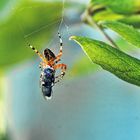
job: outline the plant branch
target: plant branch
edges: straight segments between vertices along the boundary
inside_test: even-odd
[[[91,17],[89,14],[88,10],[86,10],[84,14],[82,16],[82,20],[87,23],[93,27],[97,28],[104,36],[107,40],[112,46],[113,47],[119,49],[119,48],[116,44],[109,36],[103,29],[103,28],[96,23]]]

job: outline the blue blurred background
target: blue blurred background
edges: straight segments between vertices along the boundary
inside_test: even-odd
[[[98,32],[97,30],[91,28],[80,21],[80,16],[84,10],[88,1],[80,0],[76,1],[58,1],[54,0],[49,1],[35,0],[2,0],[0,3],[0,25],[1,29],[0,34],[0,98],[0,140],[82,140],[139,140],[140,126],[140,91],[139,87],[127,83],[117,78],[113,75],[103,70],[98,66],[90,62],[78,45],[69,40],[70,35],[79,35],[106,41]],[[43,97],[39,85],[39,81],[40,71],[38,67],[40,61],[38,57],[28,48],[27,43],[34,45],[38,50],[42,51],[47,47],[52,49],[57,54],[59,50],[59,40],[57,36],[57,32],[59,28],[63,39],[64,44],[62,62],[68,64],[68,69],[63,80],[54,87],[52,100],[46,101]],[[128,52],[138,57],[139,52],[134,50],[128,50]],[[109,32],[116,40],[118,39],[114,33]],[[64,17],[64,21],[60,28],[60,23]]]

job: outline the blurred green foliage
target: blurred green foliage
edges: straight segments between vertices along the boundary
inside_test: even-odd
[[[91,65],[92,62],[86,57],[88,56],[83,56],[77,59],[77,60],[72,67],[71,71],[71,75],[69,76],[82,76],[93,73],[93,72],[97,71],[97,70],[99,67],[95,65]]]
[[[105,22],[101,22],[100,24],[101,26],[109,28],[116,32],[127,41],[133,45],[139,47],[140,47],[140,32],[135,29],[131,26],[118,22],[114,21],[107,21]]]
[[[1,0],[0,3],[0,10],[2,10],[7,3],[8,2],[10,1],[8,0]]]
[[[8,140],[9,138],[7,134],[1,134],[0,136],[0,140]]]
[[[92,16],[93,20],[97,21],[95,22],[102,21],[119,21],[123,23],[125,23],[129,25],[133,25],[134,27],[139,28],[140,26],[140,16],[139,14],[131,15],[127,15],[115,13],[113,12],[109,9],[104,9],[106,10],[103,10],[99,12],[96,13]]]
[[[91,4],[90,2],[88,9],[86,9],[89,13],[90,16],[92,16],[93,20],[97,22],[100,21],[109,21],[107,20],[119,21],[127,24],[132,25],[135,27],[139,28],[140,26],[140,1],[138,0],[105,0],[91,0]]]
[[[136,13],[140,11],[140,1],[138,0],[112,0],[114,1],[110,0],[91,0],[91,3],[93,3],[93,5],[99,4],[106,7],[110,9],[116,13],[125,14],[129,14]]]
[[[125,16],[124,18],[120,19],[117,20],[121,22],[124,23],[125,23],[129,25],[132,25],[136,28],[140,28],[140,14],[135,14],[137,15]]]
[[[56,2],[46,2],[28,1],[24,1],[19,4],[11,11],[11,15],[4,21],[0,23],[1,32],[0,33],[0,40],[1,44],[0,51],[0,67],[2,68],[6,68],[6,67],[11,65],[29,58],[29,57],[33,56],[30,49],[28,49],[28,47],[27,43],[29,43],[36,46],[37,49],[39,49],[53,37],[53,32],[57,29],[61,19],[62,7],[62,3]]]
[[[97,21],[106,20],[104,21],[109,20],[119,20],[124,18],[126,16],[112,12],[110,9],[106,9],[102,11],[96,13],[93,17],[94,20]]]

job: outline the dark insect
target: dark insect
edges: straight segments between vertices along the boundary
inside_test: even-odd
[[[62,55],[63,42],[62,41],[60,33],[58,31],[58,35],[60,40],[60,50],[57,56],[55,56],[55,55],[50,49],[46,48],[44,51],[44,55],[43,55],[37,50],[32,46],[30,44],[29,47],[35,52],[36,52],[41,59],[42,61],[39,66],[41,68],[40,83],[40,84],[42,91],[43,94],[45,99],[51,99],[52,95],[52,87],[58,82],[62,79],[65,74],[65,72],[67,68],[67,66],[66,65],[61,63],[62,64],[56,64],[59,62]],[[57,69],[61,69],[61,74],[57,76],[55,76],[55,73]]]

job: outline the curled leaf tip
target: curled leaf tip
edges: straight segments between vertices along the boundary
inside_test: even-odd
[[[77,36],[72,36],[68,39],[70,40],[74,40],[76,37]]]

